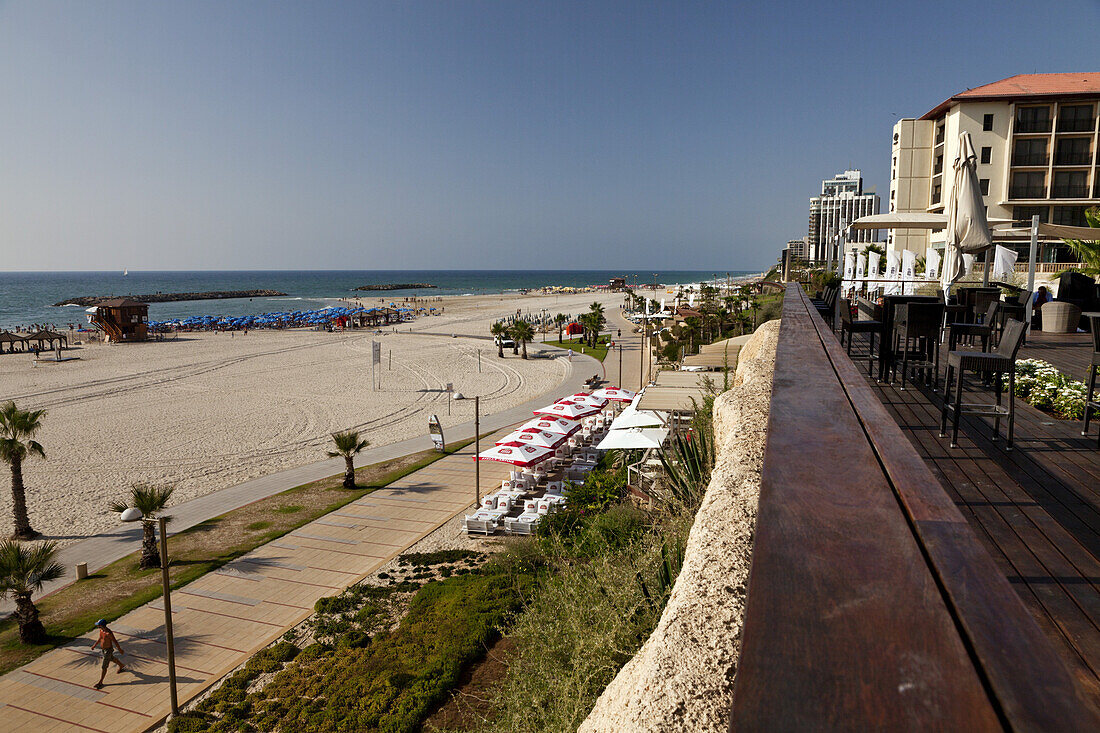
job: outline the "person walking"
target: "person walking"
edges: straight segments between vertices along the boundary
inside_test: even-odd
[[[97,690],[103,688],[103,682],[111,662],[117,665],[117,673],[120,673],[126,669],[122,662],[115,658],[115,650],[120,656],[124,653],[112,631],[108,628],[107,623],[104,619],[98,619],[94,625],[100,629],[99,637],[92,647],[93,651],[97,646],[102,649],[103,656],[101,664],[101,675],[99,680],[94,686]]]

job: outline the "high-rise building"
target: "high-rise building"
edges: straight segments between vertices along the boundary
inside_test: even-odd
[[[833,178],[822,181],[821,194],[810,199],[809,229],[807,240],[809,258],[820,260],[837,258],[838,233],[842,233],[847,226],[860,217],[880,213],[880,197],[874,193],[864,193],[861,170],[847,170]],[[846,241],[857,242],[870,242],[875,240],[875,232],[870,229],[848,232]]]
[[[974,88],[950,97],[918,119],[900,119],[893,128],[889,211],[894,212],[942,213],[953,194],[953,161],[957,158],[960,133],[968,130],[975,148],[979,180],[989,218],[1029,222],[1033,214],[1044,222],[1085,226],[1084,210],[1100,203],[1097,106],[1100,101],[1100,72],[1074,73],[1022,74]],[[908,249],[923,257],[929,244],[942,247],[945,231],[897,230],[888,233],[888,249]],[[1054,239],[1042,246],[1039,259],[1046,262],[1072,261],[1073,256]]]
[[[788,240],[786,248],[791,258],[797,260],[804,260],[809,259],[809,248],[807,244],[807,239],[803,237],[804,238]]]

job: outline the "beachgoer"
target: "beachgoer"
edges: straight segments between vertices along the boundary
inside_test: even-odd
[[[92,647],[93,651],[98,645],[102,650],[103,656],[101,664],[101,675],[99,681],[94,685],[95,689],[101,689],[110,663],[114,662],[118,668],[116,673],[120,673],[126,669],[122,662],[114,657],[116,651],[119,656],[124,653],[112,631],[108,628],[107,623],[104,619],[99,619],[94,625],[99,628],[99,637]]]

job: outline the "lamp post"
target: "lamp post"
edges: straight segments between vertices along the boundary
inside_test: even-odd
[[[167,547],[166,534],[166,517],[157,518],[159,532],[161,571],[162,569],[163,601],[165,616],[165,626],[169,680],[171,712],[172,717],[179,716],[174,653],[174,639],[173,634]],[[121,513],[120,518],[122,522],[142,522],[147,521],[141,511],[136,508],[132,507]]]

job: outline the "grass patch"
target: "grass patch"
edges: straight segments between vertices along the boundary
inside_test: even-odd
[[[591,356],[601,362],[605,360],[609,350],[608,343],[609,337],[605,336],[601,336],[596,347],[592,347],[582,343],[580,339],[571,339],[564,341],[546,341],[545,343],[549,345],[570,350]]]
[[[258,547],[459,450],[472,443],[472,439],[451,445],[445,453],[429,450],[358,468],[356,472],[357,488],[350,491],[342,488],[342,474],[292,488],[196,525],[169,538],[171,588],[178,588]],[[48,640],[45,644],[28,646],[19,642],[17,624],[12,616],[0,621],[0,674],[8,672],[89,631],[98,618],[113,620],[161,596],[160,569],[139,570],[140,544],[135,540],[135,552],[99,570],[86,580],[76,582],[36,601],[46,628]]]
[[[272,526],[272,522],[264,520],[250,523],[245,525],[245,529],[252,531],[256,531],[266,529]]]

